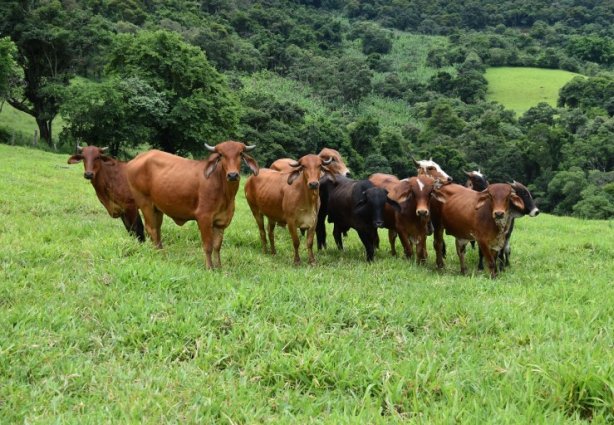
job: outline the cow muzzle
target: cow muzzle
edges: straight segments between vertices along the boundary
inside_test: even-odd
[[[384,223],[383,221],[379,220],[378,220],[374,222],[374,225],[378,228],[379,228],[383,227]]]
[[[503,211],[493,211],[493,218],[496,220],[502,220],[505,216],[505,212]]]
[[[88,180],[92,180],[94,176],[94,173],[92,172],[85,172],[84,174],[84,178]]]
[[[428,217],[429,215],[429,210],[425,209],[418,209],[416,212],[417,216],[420,217]]]
[[[534,217],[538,215],[539,215],[540,211],[538,208],[534,208],[529,214],[530,217]]]
[[[227,180],[230,181],[235,181],[239,180],[240,176],[241,175],[237,172],[229,172],[231,173],[227,173]]]
[[[317,181],[313,182],[309,182],[308,185],[309,189],[310,189],[314,190],[319,188],[319,182]]]

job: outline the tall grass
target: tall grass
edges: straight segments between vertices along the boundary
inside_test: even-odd
[[[382,423],[406,420],[423,423],[520,423],[611,422],[614,418],[614,364],[612,260],[614,256],[613,222],[589,221],[544,215],[518,220],[513,239],[512,267],[494,281],[475,271],[460,277],[457,258],[450,251],[444,271],[434,269],[432,251],[426,268],[389,255],[385,234],[374,264],[366,264],[362,246],[352,231],[345,252],[330,249],[317,253],[318,265],[293,267],[290,242],[286,229],[278,229],[278,256],[262,256],[257,229],[240,190],[235,218],[226,233],[222,252],[223,270],[205,271],[199,235],[193,221],[180,228],[167,218],[161,234],[166,247],[160,251],[129,238],[119,221],[109,218],[82,174],[82,165],[67,166],[67,156],[0,145],[0,387],[0,417],[3,423],[124,423],[128,422],[237,423],[274,422]],[[478,254],[469,251],[468,263],[475,265]]]

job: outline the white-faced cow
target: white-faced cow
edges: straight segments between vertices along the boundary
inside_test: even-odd
[[[477,192],[457,184],[446,184],[437,191],[444,202],[434,201],[431,207],[433,225],[435,229],[434,233],[438,267],[443,267],[442,249],[443,245],[443,231],[456,238],[456,247],[461,266],[461,273],[466,273],[466,269],[464,256],[466,244],[472,240],[476,240],[486,259],[491,273],[491,277],[495,277],[497,273],[495,258],[499,250],[503,249],[505,242],[505,237],[516,209],[524,210],[524,203],[509,184],[492,184],[484,192]]]
[[[417,160],[412,157],[413,162],[417,169],[417,175],[427,175],[442,183],[451,182],[453,181],[452,177],[447,174],[438,164],[431,159],[427,160]]]
[[[319,190],[319,179],[324,174],[333,177],[328,167],[332,160],[324,161],[317,155],[309,154],[290,164],[292,171],[287,173],[262,168],[257,176],[252,176],[246,181],[245,190],[246,198],[256,221],[259,229],[263,252],[267,253],[267,243],[264,225],[264,217],[268,217],[268,233],[272,254],[276,253],[274,237],[274,231],[275,225],[287,226],[293,242],[295,264],[300,264],[299,247],[300,243],[296,228],[307,231],[306,245],[308,252],[309,263],[315,263],[315,258],[313,252],[313,244],[318,210],[320,205]]]
[[[323,148],[318,155],[322,161],[328,164],[327,168],[329,169],[332,174],[349,177],[350,171],[344,162],[343,159],[338,151],[330,148]],[[293,170],[292,164],[296,163],[295,160],[288,158],[282,158],[275,161],[271,164],[270,169],[282,172],[292,172]]]
[[[82,147],[77,144],[77,153],[68,159],[68,164],[74,164],[83,161],[84,165],[84,178],[90,181],[95,190],[97,196],[111,217],[121,219],[127,231],[141,242],[145,240],[143,224],[135,201],[129,187],[125,171],[126,164],[105,154],[108,148],[99,148],[95,146]]]
[[[427,234],[429,234],[430,211],[431,197],[437,197],[435,190],[438,186],[433,178],[425,175],[399,180],[394,176],[377,172],[368,178],[376,186],[388,190],[388,197],[396,201],[401,209],[396,209],[387,203],[384,210],[384,227],[389,229],[388,233],[392,256],[396,255],[395,242],[397,233],[401,241],[407,258],[411,258],[413,254],[413,246],[416,246],[418,262],[425,263],[427,257],[426,242]]]
[[[245,161],[253,173],[257,176],[259,168],[255,160],[246,153],[256,147],[233,141],[226,141],[214,146],[204,145],[212,154],[205,160],[190,160],[157,150],[149,151],[141,154],[127,164],[127,176],[136,201],[143,214],[147,231],[158,248],[162,247],[160,231],[164,214],[169,215],[179,226],[192,219],[197,221],[201,236],[207,268],[221,267],[220,250],[222,244],[224,231],[233,218],[235,207],[235,197],[239,186],[241,159]]]

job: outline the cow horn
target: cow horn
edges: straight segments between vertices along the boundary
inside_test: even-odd
[[[100,151],[104,153],[110,148],[108,147],[102,147],[104,148],[100,148]]]
[[[215,152],[215,147],[213,147],[209,145],[206,143],[205,142],[205,147],[211,152]]]
[[[330,157],[326,160],[322,160],[322,162],[324,165],[328,165],[332,162],[334,158],[332,157]]]
[[[412,156],[410,156],[415,165],[419,167],[420,165],[420,163]]]
[[[294,168],[300,167],[300,163],[296,161],[292,161],[294,162],[290,162],[289,165],[290,166]]]
[[[81,147],[79,143],[77,143],[76,148],[77,152],[81,153],[83,149],[82,145]]]
[[[249,152],[256,148],[256,145],[246,145],[245,147],[245,151],[248,152]]]
[[[462,170],[464,174],[465,174],[470,177],[474,175],[473,174],[472,172],[468,172],[464,170]]]

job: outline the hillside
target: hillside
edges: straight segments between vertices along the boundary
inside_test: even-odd
[[[318,265],[293,267],[287,230],[277,228],[278,256],[262,256],[256,227],[240,189],[235,217],[227,231],[222,251],[223,271],[204,270],[199,235],[193,221],[180,228],[167,218],[161,234],[166,247],[161,252],[128,238],[119,220],[111,220],[97,200],[90,184],[82,177],[83,165],[66,165],[67,156],[0,144],[0,320],[5,325],[0,328],[0,415],[6,422],[230,422],[234,423],[314,421],[376,423],[409,420],[433,423],[559,423],[591,420],[603,424],[614,419],[612,329],[614,289],[611,283],[611,259],[614,255],[614,234],[611,221],[588,221],[546,215],[518,220],[513,238],[512,267],[494,281],[474,271],[478,253],[467,253],[472,275],[460,276],[451,238],[446,269],[435,271],[432,250],[426,268],[389,256],[385,233],[374,264],[366,265],[358,238],[350,231],[346,252],[330,249],[317,253]]]

